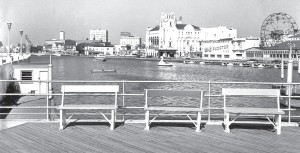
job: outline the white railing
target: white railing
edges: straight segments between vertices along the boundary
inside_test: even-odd
[[[51,112],[51,109],[56,109],[60,103],[54,105],[50,97],[55,96],[61,96],[60,88],[59,84],[78,84],[82,83],[87,84],[116,84],[120,85],[121,89],[118,95],[122,97],[122,106],[119,108],[123,109],[123,113],[117,115],[123,116],[122,120],[125,121],[127,116],[133,115],[140,116],[145,114],[132,114],[125,111],[128,109],[144,109],[144,106],[130,106],[126,105],[127,96],[142,97],[144,96],[143,89],[138,92],[134,93],[130,93],[126,90],[126,86],[131,84],[140,83],[150,84],[154,83],[161,84],[195,84],[202,85],[202,88],[206,89],[200,89],[206,91],[204,96],[208,100],[203,102],[208,104],[206,107],[202,107],[207,111],[206,117],[207,115],[207,123],[214,119],[212,116],[220,116],[222,121],[223,114],[213,113],[212,110],[223,110],[222,103],[223,105],[223,100],[218,107],[213,107],[212,104],[213,103],[212,98],[217,97],[222,97],[222,95],[213,93],[214,88],[211,86],[223,86],[219,87],[216,87],[220,92],[222,87],[227,86],[231,85],[232,86],[262,86],[271,88],[272,85],[282,85],[290,88],[295,85],[300,85],[300,83],[291,83],[265,82],[222,82],[200,81],[93,81],[71,80],[55,80],[51,81],[33,80],[29,81],[5,80],[0,80],[0,82],[33,82],[46,83],[47,92],[42,94],[36,93],[0,93],[0,95],[7,96],[45,96],[46,104],[45,106],[0,106],[0,110],[3,109],[46,109],[46,113],[16,113],[19,114],[42,114],[46,115],[46,120],[50,122],[53,118],[49,115],[58,115],[55,113]],[[288,99],[288,107],[283,111],[288,112],[285,116],[290,124],[292,119],[296,119],[300,117],[300,116],[292,116],[291,112],[297,110],[291,108],[291,98],[300,98],[300,96],[292,96],[290,91],[288,96],[280,96]],[[52,86],[57,86],[59,89],[55,89],[60,92],[54,93],[49,90],[49,84],[52,84]],[[4,113],[0,112],[0,115],[9,115],[7,114],[16,115],[11,113]],[[83,94],[86,95],[94,96],[102,94]],[[87,114],[91,115],[94,113],[77,113],[80,114]],[[67,94],[70,95],[81,95],[79,94]],[[170,115],[177,115],[175,114],[167,114]],[[75,112],[71,114],[76,114]]]

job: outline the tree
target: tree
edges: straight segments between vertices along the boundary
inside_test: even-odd
[[[81,43],[76,46],[76,49],[80,54],[84,54],[84,48],[89,44],[87,43]]]
[[[0,47],[4,46],[3,45],[3,44],[0,40]]]

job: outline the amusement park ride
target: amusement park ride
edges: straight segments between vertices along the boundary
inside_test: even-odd
[[[288,41],[288,38],[295,35],[299,33],[298,28],[298,27],[295,21],[291,16],[286,13],[281,12],[279,13],[274,13],[268,16],[263,22],[260,33],[261,41],[260,47],[270,47],[280,43]]]
[[[271,47],[284,42],[288,42],[287,46],[289,49],[289,55],[287,75],[287,83],[293,83],[292,77],[293,75],[293,66],[292,51],[293,47],[296,47],[294,43],[288,38],[290,37],[299,34],[298,26],[297,25],[294,19],[289,15],[285,13],[281,12],[279,13],[274,13],[268,16],[263,22],[260,33],[261,41],[260,47]],[[281,93],[283,96],[300,96],[300,86],[298,85],[280,85],[279,88],[281,89]],[[296,107],[300,107],[299,97],[295,98],[283,98],[280,103],[289,107],[289,110],[291,106]],[[282,81],[284,77],[283,63],[283,59],[282,57],[281,75]],[[300,73],[300,62],[298,56],[299,55],[296,55],[298,63],[298,73]],[[277,89],[276,85],[272,87]],[[289,120],[290,122],[290,117]]]

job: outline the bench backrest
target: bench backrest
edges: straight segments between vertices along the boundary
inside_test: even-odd
[[[224,109],[226,109],[226,96],[241,96],[258,97],[276,97],[277,99],[277,107],[279,111],[280,109],[280,89],[254,89],[236,88],[222,88],[222,94],[224,97]]]
[[[117,92],[119,92],[119,85],[62,85],[61,88],[62,96],[62,100],[61,104],[63,107],[64,101],[65,92],[66,93],[114,93],[115,99],[115,105],[117,105]]]
[[[158,97],[162,96],[169,97],[173,97],[177,96],[184,97],[190,97],[199,98],[199,106],[202,110],[203,97],[204,91],[202,90],[178,90],[160,89],[145,89],[145,105],[147,108],[148,104],[148,97]]]

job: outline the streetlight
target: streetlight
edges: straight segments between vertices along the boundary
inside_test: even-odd
[[[24,53],[22,51],[23,45],[22,44],[22,40],[23,30],[20,30],[21,41],[21,45],[20,54]]]
[[[8,28],[8,55],[10,55],[10,48],[9,39],[9,35],[12,24],[10,21],[8,24],[7,22]]]

